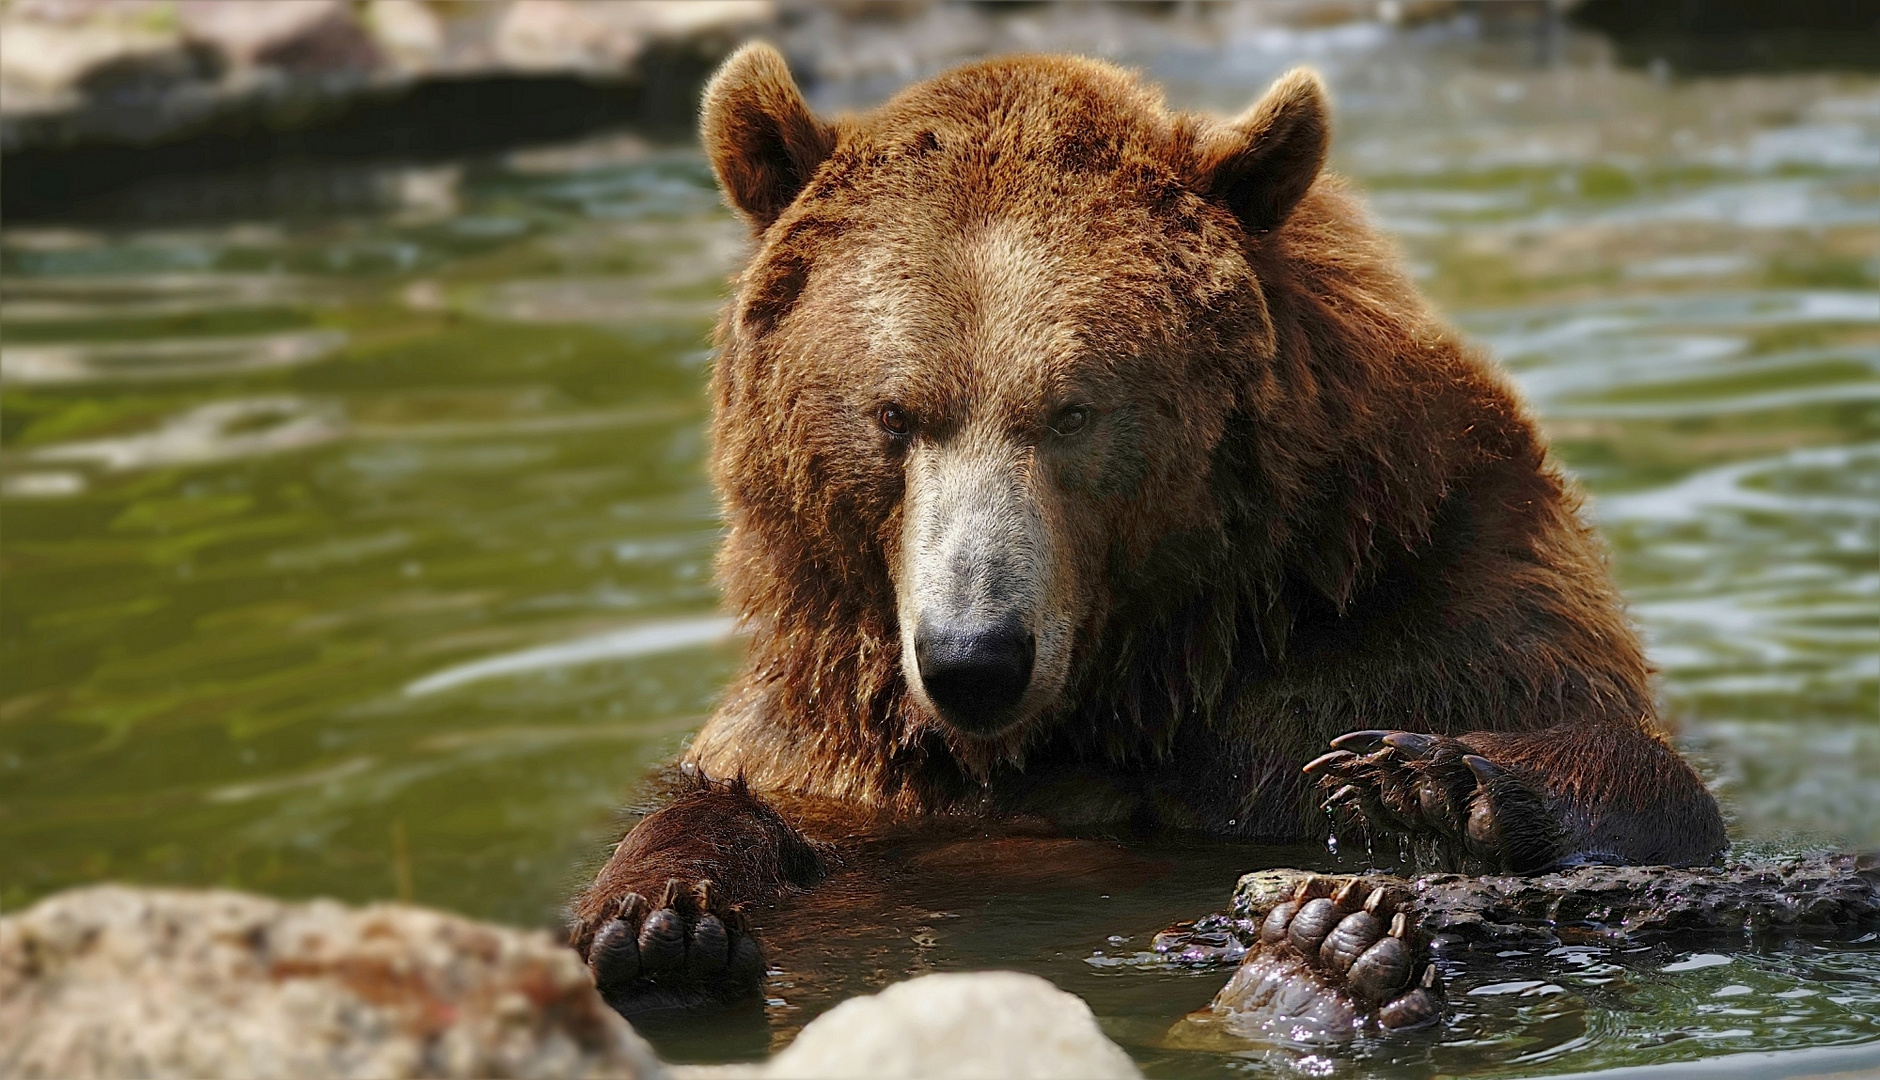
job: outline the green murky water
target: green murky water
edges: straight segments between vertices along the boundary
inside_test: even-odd
[[[513,922],[547,924],[606,847],[637,776],[678,751],[737,662],[709,580],[719,523],[702,471],[706,329],[742,242],[696,153],[620,138],[437,166],[288,172],[153,189],[115,219],[5,229],[0,667],[0,906],[103,878],[419,901]],[[1740,845],[1773,850],[1880,841],[1880,79],[1815,75],[1667,83],[1573,59],[1545,69],[1448,41],[1383,43],[1333,34],[1314,47],[1341,100],[1336,165],[1361,179],[1431,295],[1508,364],[1588,490],[1690,750],[1719,788]],[[1146,863],[1066,869],[1033,887],[955,867],[843,909],[793,915],[817,929],[779,957],[768,1009],[666,1036],[667,1052],[699,1060],[755,1055],[837,999],[917,971],[995,965],[1034,970],[1081,994],[1153,1075],[1546,1072],[1880,1040],[1880,944],[1732,944],[1475,959],[1451,970],[1458,1018],[1442,1035],[1318,1056],[1296,1048],[1172,1049],[1162,1034],[1225,977],[1147,969],[1131,960],[1163,924],[1221,907],[1239,869],[1325,859],[1324,853],[1181,843],[1136,852]],[[1178,101],[1233,108],[1283,61],[1276,53],[1168,51],[1145,59]]]

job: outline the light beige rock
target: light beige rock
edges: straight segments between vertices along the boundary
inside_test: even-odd
[[[329,901],[287,903],[240,893],[101,886],[61,893],[0,922],[0,1077],[153,1077],[337,1078],[458,1077],[664,1077],[647,1045],[599,998],[582,963],[546,933],[503,928],[420,908],[385,903],[360,909]]]
[[[73,13],[15,4],[0,15],[0,108],[17,113],[70,106],[79,100],[81,83],[108,64],[121,67],[135,64],[174,66],[188,63],[183,38],[164,8],[147,5]]]
[[[937,973],[890,986],[879,994],[846,1001],[808,1024],[792,1044],[761,1068],[763,1077],[895,1080],[906,1078],[1087,1078],[1091,1080],[1141,1077],[1130,1056],[1103,1034],[1087,1004],[1041,978],[1015,972]]]
[[[610,18],[612,5],[604,0],[599,4],[578,3],[571,0],[515,0],[496,27],[493,46],[496,57],[509,69],[525,71],[584,71],[598,74],[617,73],[627,69],[645,45],[644,33],[624,20]]]
[[[321,75],[339,72],[367,72],[382,65],[383,54],[354,16],[350,5],[337,0],[178,0],[177,13],[186,37],[221,54],[235,68],[271,67],[296,75]]]
[[[761,23],[773,17],[773,8],[766,0],[694,0],[682,3],[635,0],[514,0],[494,31],[493,47],[496,57],[510,70],[575,72],[614,77],[628,71],[650,41]]]
[[[378,44],[403,68],[413,71],[424,71],[439,65],[445,54],[446,38],[444,25],[438,15],[421,0],[372,0],[365,9],[364,22]]]

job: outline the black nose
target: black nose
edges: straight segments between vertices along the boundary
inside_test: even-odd
[[[965,730],[990,733],[1004,726],[1029,684],[1034,658],[1033,637],[1014,621],[988,623],[963,620],[954,622],[924,623],[916,633],[915,652],[921,679],[927,693],[947,721]]]

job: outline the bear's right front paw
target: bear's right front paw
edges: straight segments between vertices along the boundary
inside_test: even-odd
[[[1368,1029],[1389,1034],[1437,1024],[1444,1008],[1441,978],[1429,960],[1427,942],[1408,911],[1398,909],[1406,898],[1397,888],[1374,886],[1364,879],[1315,877],[1300,881],[1291,899],[1267,911],[1254,944],[1210,1008],[1233,1031],[1256,1038],[1277,1034],[1302,1042],[1345,1041]]]
[[[656,904],[637,892],[628,892],[615,901],[611,914],[594,930],[586,958],[603,999],[626,1018],[635,1019],[653,1013],[714,1008],[758,993],[765,973],[763,957],[740,907],[723,903],[708,880],[687,884],[676,878],[668,881]]]

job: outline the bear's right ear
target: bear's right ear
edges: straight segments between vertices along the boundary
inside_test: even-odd
[[[1203,192],[1226,203],[1251,233],[1263,233],[1282,225],[1321,171],[1331,135],[1326,91],[1319,75],[1307,68],[1297,68],[1282,76],[1263,97],[1233,121],[1219,128],[1199,146],[1198,179]]]
[[[769,226],[804,187],[815,170],[834,148],[836,129],[813,116],[789,72],[784,58],[769,44],[755,42],[738,49],[717,71],[703,92],[701,139],[720,183],[730,202],[757,232]]]

